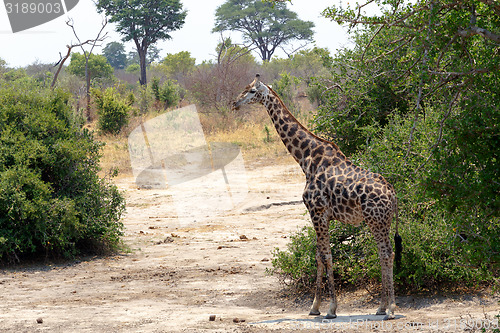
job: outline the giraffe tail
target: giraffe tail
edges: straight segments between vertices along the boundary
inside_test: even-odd
[[[402,252],[403,248],[402,243],[402,238],[399,234],[398,229],[398,206],[397,199],[395,199],[395,223],[396,221],[395,230],[394,242],[395,244],[395,261],[396,271],[399,272],[401,267]]]

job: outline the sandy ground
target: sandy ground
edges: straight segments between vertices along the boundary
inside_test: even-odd
[[[272,250],[276,247],[285,248],[291,233],[310,222],[301,199],[303,180],[300,169],[292,163],[270,166],[256,163],[247,167],[248,195],[242,203],[224,214],[209,216],[200,221],[180,224],[174,212],[172,194],[167,190],[137,190],[132,178],[121,178],[117,185],[126,191],[127,205],[124,240],[130,251],[109,257],[82,258],[78,261],[64,264],[33,265],[6,269],[0,272],[0,332],[281,332],[285,331],[306,332],[314,331],[359,332],[386,331],[450,332],[479,331],[473,328],[498,326],[496,316],[499,312],[499,295],[490,293],[438,296],[397,296],[397,320],[382,322],[380,316],[373,316],[379,301],[366,291],[339,293],[338,319],[325,323],[322,317],[307,316],[313,297],[298,300],[288,296],[276,277],[266,274],[266,269],[271,267]],[[325,315],[328,306],[326,300],[321,308]],[[212,314],[216,320],[208,320]]]

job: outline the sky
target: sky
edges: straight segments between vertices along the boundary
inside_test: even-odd
[[[22,67],[36,62],[45,63],[56,63],[60,58],[59,53],[66,54],[67,50],[66,45],[78,42],[72,31],[66,24],[67,19],[72,18],[77,35],[82,41],[95,38],[101,27],[103,16],[97,12],[94,2],[90,0],[79,0],[78,5],[64,15],[42,25],[20,32],[12,33],[7,14],[6,7],[0,4],[0,58],[6,61],[9,67]],[[215,60],[215,48],[220,40],[220,33],[210,33],[214,26],[216,8],[223,4],[226,0],[180,0],[187,12],[185,23],[181,29],[170,33],[172,39],[158,42],[157,47],[161,50],[160,55],[162,59],[168,53],[176,53],[182,51],[189,51],[198,64],[205,60]],[[321,12],[331,4],[340,2],[340,0],[292,0],[292,4],[288,4],[288,8],[297,13],[300,19],[315,22],[314,36],[315,46],[328,48],[332,54],[338,49],[349,44],[346,29],[341,27],[336,23],[321,16]],[[114,24],[108,24],[105,29],[108,33],[108,38],[104,41],[103,46],[112,41],[121,41],[122,36],[116,32]],[[230,37],[236,43],[242,42],[239,34],[232,32],[226,32],[223,37]],[[132,42],[126,42],[126,52],[134,50],[135,46]],[[93,53],[101,53],[101,48],[97,47]],[[286,57],[284,53],[277,53],[278,57]],[[255,52],[256,59],[260,59]],[[75,51],[82,52],[80,48]]]

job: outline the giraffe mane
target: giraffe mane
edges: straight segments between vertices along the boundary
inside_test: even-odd
[[[279,96],[270,86],[266,84],[266,86],[278,100],[281,104],[289,113],[289,114],[294,121],[299,124],[300,127],[315,138],[327,144],[329,144],[333,146],[337,151],[341,152],[340,148],[333,142],[320,137],[313,133],[298,121],[294,115],[289,111],[287,107]]]

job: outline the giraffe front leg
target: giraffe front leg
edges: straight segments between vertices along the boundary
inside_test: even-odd
[[[317,250],[316,256],[317,266],[317,271],[316,284],[315,295],[314,299],[313,304],[309,313],[309,315],[320,315],[320,313],[319,308],[321,303],[322,287],[322,281],[325,269],[323,261],[321,260],[321,256],[318,248]]]
[[[328,255],[326,257],[326,266],[327,270],[328,286],[330,294],[330,298],[331,298],[329,310],[325,318],[328,319],[333,319],[337,317],[336,313],[337,305],[335,286],[333,272],[333,267],[331,251],[330,251]]]
[[[384,270],[382,267],[381,277],[382,287],[381,298],[381,302],[379,307],[377,310],[376,315],[385,315],[387,314],[386,309],[387,311],[387,296],[386,279]],[[383,265],[380,266],[383,267]]]

